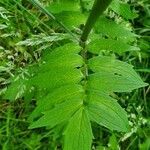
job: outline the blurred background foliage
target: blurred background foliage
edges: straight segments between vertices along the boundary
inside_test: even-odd
[[[6,85],[10,83],[10,77],[14,75],[15,72],[18,68],[23,70],[24,66],[37,62],[40,58],[44,49],[55,47],[65,42],[70,38],[54,21],[50,19],[33,6],[29,0],[0,0],[0,95],[4,94],[6,87]],[[124,134],[124,133],[111,132],[102,127],[93,124],[94,128],[94,135],[95,137],[93,145],[93,149],[100,150],[149,150],[150,148],[150,87],[146,87],[130,93],[115,95],[128,113],[131,129],[129,133]],[[61,139],[57,138],[57,135],[53,135],[52,131],[48,132],[46,129],[28,130],[28,125],[27,118],[32,110],[35,106],[35,102],[29,102],[19,99],[14,102],[10,102],[1,98],[0,96],[0,149],[5,150],[51,150],[62,149],[56,145],[56,141],[61,143]],[[132,42],[132,43],[140,48],[140,51],[134,52],[128,52],[118,56],[121,59],[134,65],[136,70],[147,83],[150,83],[150,6],[149,0],[115,0],[111,5],[107,11],[108,17],[113,18],[116,22],[120,23],[130,30],[137,34],[138,38]],[[49,10],[72,31],[80,36],[82,27],[92,6],[93,0],[81,0],[80,5],[76,5],[76,1],[70,1],[69,5],[65,3],[62,5],[55,4],[55,1],[41,0],[40,2]],[[66,11],[70,11],[69,14],[64,15]],[[91,38],[96,38],[95,36],[91,34]]]

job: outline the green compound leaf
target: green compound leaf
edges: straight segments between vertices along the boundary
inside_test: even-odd
[[[137,88],[142,87],[147,85],[141,79],[134,70],[132,66],[124,62],[117,60],[113,57],[103,56],[97,56],[89,59],[87,65],[89,72],[91,72],[88,76],[86,81],[87,83],[86,87],[82,85],[83,75],[81,71],[83,63],[83,59],[80,55],[81,48],[75,43],[68,43],[63,46],[56,48],[51,52],[47,53],[39,63],[38,65],[34,65],[28,68],[30,76],[26,78],[20,78],[20,80],[16,80],[8,87],[8,91],[11,91],[14,86],[12,93],[17,95],[19,91],[18,86],[19,88],[20,83],[26,83],[24,90],[18,97],[25,96],[34,86],[34,92],[32,96],[37,99],[37,106],[34,111],[30,114],[29,121],[31,122],[30,129],[42,127],[48,127],[54,131],[56,131],[59,126],[61,130],[60,136],[64,132],[64,150],[70,150],[68,149],[77,150],[79,149],[84,150],[90,150],[93,136],[92,135],[91,123],[95,122],[111,130],[115,130],[123,132],[127,132],[129,129],[127,115],[125,111],[121,107],[115,99],[109,95],[113,92],[127,92]],[[16,97],[11,97],[6,94],[6,98],[11,99]],[[58,131],[56,134],[58,135]]]
[[[43,127],[47,127],[52,130],[57,138],[63,137],[64,141],[62,146],[64,150],[91,150],[92,146],[92,141],[93,135],[91,126],[93,122],[103,126],[113,131],[114,130],[121,132],[126,132],[129,130],[129,126],[126,112],[119,104],[116,99],[110,96],[114,92],[129,92],[135,89],[146,86],[146,85],[133,69],[132,66],[124,62],[119,61],[112,57],[104,56],[95,56],[95,54],[99,54],[101,50],[112,51],[119,53],[138,49],[127,44],[125,44],[135,40],[136,35],[121,25],[116,23],[111,20],[101,16],[95,27],[95,31],[103,37],[107,37],[107,39],[96,40],[95,43],[91,42],[88,46],[88,51],[94,54],[89,56],[86,61],[83,55],[82,57],[81,48],[75,43],[69,43],[55,48],[44,56],[42,58],[40,62],[27,68],[28,72],[28,76],[20,77],[16,80],[15,77],[12,83],[8,88],[6,92],[5,98],[10,100],[25,97],[37,99],[37,105],[29,117],[29,121],[31,122],[30,129]],[[78,1],[73,1],[73,3],[68,0],[54,1],[49,8],[57,17],[62,22],[72,29],[85,21],[83,16],[83,20],[78,8]],[[83,41],[86,41],[88,35],[94,23],[90,22],[95,13],[99,11],[99,6],[101,1],[95,1],[95,9],[93,15],[91,15],[88,26],[83,35]],[[84,66],[89,74],[86,76],[82,71]],[[104,2],[106,8],[111,0]],[[124,14],[120,13],[116,10],[117,13],[127,18]],[[58,22],[53,15],[49,14],[54,20]],[[100,12],[101,14],[104,10],[104,6]],[[96,21],[99,15],[94,19]],[[60,21],[58,25],[61,25]],[[69,31],[66,27],[67,31]]]

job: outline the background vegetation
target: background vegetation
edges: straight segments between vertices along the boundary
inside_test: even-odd
[[[14,75],[16,70],[23,68],[27,65],[38,62],[41,57],[43,51],[48,48],[55,47],[66,41],[69,38],[67,34],[62,35],[58,34],[63,32],[56,23],[51,20],[37,9],[27,0],[1,0],[0,3],[0,95],[4,93],[7,85],[11,82],[10,77]],[[145,87],[126,94],[120,94],[119,98],[121,105],[125,108],[128,113],[131,128],[130,132],[125,134],[116,132],[109,131],[102,127],[95,125],[94,133],[95,137],[93,145],[93,149],[100,150],[106,149],[113,150],[121,149],[122,150],[150,150],[150,99],[150,87]],[[0,103],[0,149],[5,150],[45,150],[62,149],[55,145],[61,141],[61,139],[57,139],[57,135],[53,135],[45,129],[29,130],[28,128],[29,124],[27,118],[35,106],[35,101],[27,101],[20,99],[11,102],[2,98],[1,96]],[[149,46],[150,38],[150,5],[148,0],[121,0],[124,2],[128,3],[133,11],[132,16],[123,14],[130,23],[123,22],[129,29],[131,28],[138,36],[138,40],[133,44],[137,44],[141,51],[135,53],[129,52],[119,56],[120,59],[129,62],[134,65],[137,72],[141,75],[142,79],[148,83],[150,83],[150,44]],[[70,21],[66,20],[66,24],[70,26],[72,24],[77,26],[80,25],[80,28],[70,28],[80,35],[82,25],[85,21],[85,17],[81,15],[76,14],[79,18]],[[83,0],[81,4],[82,10],[85,14],[88,13],[91,7],[91,0]],[[113,11],[109,11],[109,16],[120,23],[123,18]],[[49,8],[51,1],[47,0],[43,0],[42,3],[47,9],[51,9],[56,13],[55,8]],[[128,14],[126,10],[124,14]]]

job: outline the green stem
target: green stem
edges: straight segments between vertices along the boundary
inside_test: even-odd
[[[84,89],[85,93],[85,96],[83,102],[85,106],[87,103],[87,83],[88,73],[87,60],[88,62],[87,55],[87,51],[85,43],[83,46],[82,44],[82,48],[81,55],[84,61],[83,68],[82,66],[82,71],[84,78],[82,81],[82,85]]]
[[[86,99],[87,95],[87,87],[86,89],[87,83],[88,72],[87,61],[87,54],[86,43],[88,36],[90,32],[100,15],[104,12],[111,2],[113,0],[95,0],[92,10],[89,17],[88,17],[87,21],[85,25],[85,27],[81,36],[80,42],[80,46],[82,47],[81,55],[84,61],[84,64],[82,68],[82,72],[84,76],[84,78],[82,82],[82,84],[84,88],[85,92],[84,105],[86,105],[87,101]]]
[[[89,34],[94,25],[99,17],[107,8],[112,1],[113,0],[95,0],[94,4],[92,8],[92,10],[89,17],[88,17],[87,21],[85,25],[85,27],[81,36],[80,45],[82,45],[82,43],[86,42]]]

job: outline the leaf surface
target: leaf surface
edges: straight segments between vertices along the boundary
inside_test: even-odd
[[[113,1],[110,6],[110,7],[112,10],[126,19],[133,19],[137,17],[137,14],[132,10],[131,9],[129,4],[121,2],[118,0],[113,0]]]
[[[10,99],[17,98],[25,96],[34,86],[34,92],[31,98],[37,99],[37,106],[29,118],[30,123],[31,121],[30,129],[42,127],[48,127],[54,131],[52,132],[58,131],[54,134],[58,137],[60,133],[60,137],[64,132],[64,150],[90,150],[91,148],[93,135],[92,134],[91,124],[94,122],[111,130],[116,130],[122,132],[127,132],[129,129],[127,115],[116,100],[110,96],[110,93],[117,92],[128,92],[140,87],[143,87],[147,85],[142,80],[133,69],[132,65],[126,63],[109,56],[95,56],[87,60],[87,68],[89,73],[86,79],[82,71],[84,63],[83,59],[80,54],[81,48],[75,43],[68,43],[51,51],[44,56],[38,64],[28,67],[28,77],[20,78],[20,80],[15,80],[8,88],[8,94],[5,96]],[[20,87],[21,85],[25,85],[24,91],[20,93]]]
[[[89,60],[89,67],[94,73],[90,75],[89,76],[89,80],[88,84],[89,88],[93,88],[97,90],[109,91],[114,92],[129,92],[135,89],[146,86],[147,84],[142,81],[142,80],[133,69],[134,68],[130,65],[124,62],[119,61],[112,57],[106,56],[98,56]]]
[[[90,89],[88,96],[88,100],[89,104],[88,107],[88,111],[91,120],[112,130],[114,130],[126,132],[129,130],[128,120],[127,119],[127,115],[126,113],[117,102],[116,100],[103,93],[101,93],[95,90],[91,91]]]
[[[111,38],[116,39],[114,38],[121,39],[127,42],[134,41],[136,36],[136,35],[122,25],[118,24],[115,22],[111,20],[106,18],[107,17],[100,17],[98,21],[95,26],[95,29],[97,33],[100,33]]]
[[[121,54],[128,51],[136,51],[141,50],[138,47],[132,46],[126,43],[121,40],[105,39],[100,38],[100,39],[95,40],[89,43],[88,47],[87,47],[89,52],[91,52],[95,54],[99,54],[101,50],[104,50],[116,52],[116,53]]]
[[[66,11],[75,11],[80,10],[80,6],[78,1],[72,0],[73,1],[67,0],[60,0],[56,2],[52,2],[47,8],[49,10],[53,13],[55,14]]]
[[[68,120],[81,106],[82,104],[82,100],[80,99],[76,99],[74,100],[65,102],[61,104],[59,104],[54,108],[48,111],[44,112],[44,114],[40,119],[35,122],[31,124],[30,129],[35,128],[46,126],[48,126],[52,128],[57,125],[63,122]]]
[[[79,109],[69,121],[66,131],[64,133],[64,150],[91,150],[91,146],[92,138],[93,138],[91,126],[89,118],[87,112],[82,108],[80,109]]]
[[[34,110],[30,116],[29,120],[31,120],[36,117],[40,115],[41,113],[42,112],[47,111],[51,109],[57,104],[67,101],[72,101],[74,99],[83,99],[84,91],[82,87],[82,86],[75,84],[68,84],[70,85],[66,85],[55,89],[49,93],[48,94],[48,95],[43,98],[42,96],[42,98],[38,100],[36,109]]]

